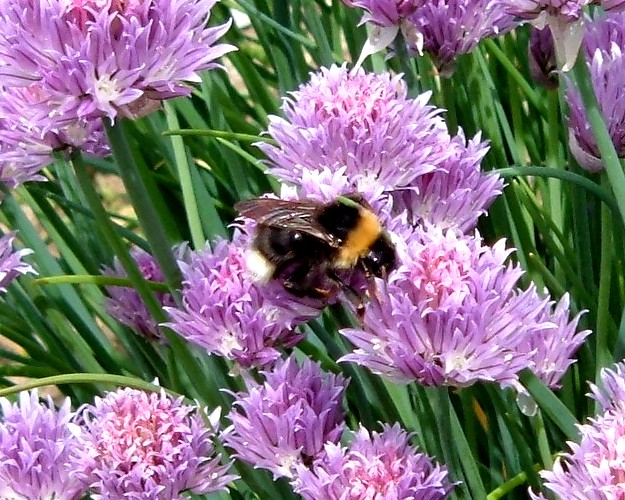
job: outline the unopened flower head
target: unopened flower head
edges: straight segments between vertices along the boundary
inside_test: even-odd
[[[370,22],[377,25],[386,27],[400,24],[404,20],[408,19],[424,4],[426,0],[343,0],[345,4],[351,7],[359,7],[366,11],[361,22]]]
[[[505,265],[510,252],[503,240],[490,247],[483,246],[479,235],[461,236],[451,229],[445,231],[431,227],[418,229],[412,234],[400,232],[403,222],[398,225],[398,250],[402,265],[385,281],[377,281],[378,290],[367,307],[362,328],[340,331],[357,347],[353,352],[343,357],[341,361],[353,361],[399,382],[418,381],[426,385],[468,386],[479,380],[497,382],[503,385],[514,384],[518,372],[530,364],[528,353],[519,349],[524,338],[533,331],[546,328],[556,330],[553,323],[540,321],[544,308],[543,301],[537,301],[532,289],[523,292],[516,287],[522,272],[518,266]]]
[[[587,26],[587,33],[584,39],[584,50],[598,104],[619,157],[625,158],[625,70],[625,12],[603,16],[598,15]],[[603,169],[599,151],[580,95],[573,85],[569,84],[567,99],[570,108],[569,125],[570,148],[580,166],[595,173]]]
[[[625,362],[621,362],[616,364],[613,368],[603,368],[601,371],[601,381],[599,386],[591,384],[592,397],[599,403],[604,411],[621,411],[625,412]]]
[[[454,227],[466,232],[475,228],[478,219],[503,190],[503,180],[495,173],[482,173],[480,167],[481,161],[488,151],[488,143],[481,142],[479,134],[467,143],[461,131],[457,136],[453,137],[450,146],[452,153],[435,171],[419,176],[413,183],[413,189],[400,190],[393,193],[393,213],[399,214],[406,209],[410,215],[410,223],[415,226],[425,222],[440,228],[449,228]]]
[[[7,398],[0,398],[0,407],[2,411],[2,420],[0,424],[0,498],[6,499],[43,500],[51,499],[68,500],[77,500],[85,494],[85,488],[69,474],[73,469],[68,464],[70,453],[77,445],[77,441],[70,429],[72,415],[69,398],[57,409],[49,396],[44,402],[40,402],[37,390],[20,393],[18,403],[11,403]]]
[[[296,301],[278,284],[257,285],[248,272],[246,262],[246,249],[248,242],[243,236],[235,236],[235,242],[220,241],[214,244],[214,248],[190,254],[188,262],[179,262],[183,275],[182,308],[166,308],[172,321],[166,324],[184,338],[210,352],[234,360],[243,367],[271,365],[281,354],[277,347],[295,345],[303,336],[294,331],[294,327],[319,314],[318,310]]]
[[[394,426],[384,425],[381,433],[374,432],[370,433],[362,427],[357,431],[352,441],[346,449],[335,443],[325,443],[325,454],[309,467],[300,464],[296,466],[297,473],[293,482],[295,491],[299,493],[307,500],[313,500],[331,498],[419,498],[436,500],[446,498],[453,486],[448,480],[446,467],[435,464],[430,458],[409,444],[409,435],[396,424]]]
[[[374,27],[355,66],[359,68],[365,57],[388,47],[400,33],[410,55],[422,54],[423,44],[423,36],[417,29],[412,19],[418,8],[425,4],[427,0],[342,0],[345,4],[351,7],[361,7],[365,12],[359,24],[371,23]]]
[[[556,16],[560,16],[569,21],[577,20],[581,18],[583,13],[583,8],[591,2],[591,0],[500,0],[510,14],[526,20],[532,20],[542,15]]]
[[[121,323],[127,326],[149,339],[154,339],[166,344],[166,338],[153,318],[137,291],[130,287],[108,286],[107,290],[109,297],[106,301],[107,312]],[[164,282],[164,276],[155,258],[144,250],[138,248],[131,251],[131,255],[143,277],[148,281]],[[113,268],[106,268],[103,273],[110,276],[127,277],[126,272],[117,258],[114,259]],[[175,302],[171,294],[167,292],[154,292],[158,301],[163,307],[175,307]],[[174,255],[179,261],[184,261],[188,246],[184,244],[177,246],[174,250]]]
[[[33,252],[29,249],[13,250],[13,242],[15,238],[15,233],[8,233],[0,237],[0,292],[6,292],[8,286],[17,276],[29,273],[36,274],[32,266],[22,261],[23,258]]]
[[[264,372],[265,384],[250,388],[248,393],[238,394],[229,417],[233,425],[224,433],[224,441],[236,452],[235,456],[260,468],[269,469],[275,478],[292,476],[296,464],[309,463],[320,456],[325,442],[338,443],[344,427],[342,403],[347,383],[344,377],[321,371],[320,366],[307,358],[300,368],[294,358],[290,358],[269,372]]]
[[[378,75],[360,70],[353,75],[344,67],[331,66],[311,75],[310,81],[283,101],[284,118],[272,117],[268,131],[279,145],[259,144],[260,148],[266,153],[271,162],[270,172],[284,182],[299,185],[302,173],[306,168],[310,171],[328,169],[334,172],[344,168],[343,174],[351,181],[351,191],[365,191],[373,185],[379,186],[388,191],[408,187],[419,176],[434,170],[449,154],[450,138],[440,114],[441,110],[427,104],[429,93],[413,99],[408,98],[406,85],[400,77],[386,73]]]
[[[82,425],[77,438],[79,442],[72,455],[72,464],[75,476],[99,498],[148,498],[157,500],[182,499],[182,492],[204,494],[224,489],[236,476],[228,474],[229,465],[221,465],[219,455],[215,456],[213,443],[214,429],[206,428],[200,409],[182,404],[182,397],[174,400],[164,392],[152,393],[126,388],[109,393],[103,398],[97,397],[92,405],[86,405],[79,412],[78,422]],[[215,428],[218,422],[211,422]]]
[[[482,39],[497,36],[511,30],[516,24],[512,16],[508,14],[500,1],[496,0],[431,0],[424,3],[411,18],[417,31],[423,34],[424,40],[424,50],[430,54],[443,75],[449,75],[453,70],[456,57],[472,51]]]
[[[602,404],[603,412],[598,417],[591,419],[588,424],[580,425],[581,439],[579,443],[568,442],[571,452],[559,456],[551,471],[542,471],[540,474],[544,481],[544,486],[559,498],[576,500],[624,498],[625,492],[625,408],[623,402],[625,383],[623,376],[625,364],[619,363],[614,370],[604,369],[601,374],[603,389],[592,385],[593,396]]]
[[[79,2],[52,0],[46,2],[19,0],[0,2],[0,30],[3,34],[0,44],[3,66],[0,72],[0,85],[25,86],[38,81],[53,98],[61,113],[83,119],[93,116],[114,118],[120,113],[130,116],[140,116],[154,109],[160,100],[189,94],[190,90],[182,82],[199,82],[198,72],[216,67],[215,59],[234,49],[228,45],[215,43],[229,29],[229,23],[213,28],[206,28],[207,16],[217,0],[153,0],[138,2],[83,0]]]
[[[551,90],[557,89],[559,78],[557,68],[554,43],[553,36],[549,28],[540,29],[532,27],[530,33],[530,38],[528,50],[528,64],[532,78],[538,83]]]

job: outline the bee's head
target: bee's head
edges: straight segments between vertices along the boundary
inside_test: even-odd
[[[397,258],[395,248],[388,235],[383,233],[374,243],[370,248],[369,251],[362,260],[362,264],[367,274],[384,279],[386,279],[389,273],[396,268]]]

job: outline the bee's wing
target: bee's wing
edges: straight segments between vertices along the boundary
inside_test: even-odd
[[[306,233],[322,240],[333,246],[337,245],[335,238],[324,229],[317,221],[317,216],[322,204],[309,201],[292,201],[269,198],[256,198],[256,199],[240,201],[234,207],[242,216],[250,218],[262,225],[289,229]]]

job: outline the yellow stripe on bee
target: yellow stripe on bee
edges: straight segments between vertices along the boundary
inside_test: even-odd
[[[364,257],[368,252],[370,248],[383,230],[377,216],[370,211],[365,209],[360,209],[360,218],[357,225],[349,233],[347,238],[344,243],[340,248],[336,264],[340,268],[349,268],[354,266],[360,257]]]

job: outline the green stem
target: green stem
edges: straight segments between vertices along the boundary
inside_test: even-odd
[[[486,500],[497,500],[504,497],[514,489],[526,483],[528,479],[528,476],[526,472],[521,472],[510,479],[492,491],[486,496]],[[533,469],[537,472],[542,469],[541,465],[537,464]]]
[[[95,189],[91,178],[83,161],[80,152],[74,154],[71,160],[78,182],[95,219],[97,227],[119,260],[133,286],[141,298],[150,314],[157,323],[165,322],[167,318],[160,304],[138,268],[137,265],[123,241],[115,230],[114,226],[100,202],[100,197]],[[165,372],[159,372],[159,377],[164,378]]]
[[[451,77],[445,77],[441,76],[440,80],[441,84],[441,90],[443,94],[443,98],[444,106],[447,111],[445,115],[445,120],[448,130],[451,135],[455,135],[457,133],[458,125],[458,121],[455,103],[454,92],[454,86]]]
[[[262,136],[218,130],[208,129],[173,129],[163,132],[163,136],[180,136],[201,137],[203,136],[221,138],[229,140],[234,140],[242,142],[265,142],[270,144],[277,145],[277,140],[267,136]],[[167,113],[169,113],[168,109],[172,107],[166,101],[165,106]],[[176,127],[179,126],[176,119]],[[169,122],[168,120],[168,125],[172,126]]]
[[[559,157],[560,146],[558,132],[560,123],[559,104],[558,92],[550,91],[548,95],[548,116],[547,147],[546,166],[557,170],[559,165],[564,165],[563,159]],[[563,226],[562,195],[562,188],[561,181],[555,178],[549,178],[548,183],[548,194],[549,200],[550,216],[557,228],[562,232]],[[555,275],[561,280],[562,274],[560,266],[556,261]]]
[[[125,244],[117,234],[100,201],[99,196],[93,185],[93,181],[89,175],[81,156],[78,152],[71,160],[81,189],[93,213],[98,228],[126,271],[128,278],[141,297],[148,310],[157,322],[163,322],[167,319],[159,303],[137,266]]]
[[[37,285],[53,285],[70,283],[73,284],[92,284],[100,286],[116,286],[132,288],[136,285],[130,279],[114,276],[90,275],[59,275],[55,276],[49,276],[38,278],[32,281]],[[166,292],[169,290],[167,286],[160,282],[145,280],[145,282],[153,291],[162,292]]]
[[[536,435],[537,439],[538,450],[541,458],[542,464],[545,469],[551,469],[553,462],[552,456],[548,441],[544,420],[540,409],[538,409],[536,415],[531,419],[531,423]]]
[[[182,277],[160,218],[159,214],[151,200],[123,130],[123,121],[118,121],[116,125],[111,125],[108,120],[103,120],[114,158],[119,168],[124,185],[149,243],[153,255],[158,263],[172,294],[176,299],[181,283]]]
[[[539,166],[513,166],[496,170],[496,173],[505,179],[507,178],[523,176],[533,176],[549,178],[555,178],[575,184],[592,193],[610,208],[614,214],[619,214],[619,209],[614,199],[607,190],[598,185],[594,182],[576,173],[567,170],[551,168]]]
[[[611,361],[611,357],[607,348],[608,344],[608,327],[610,319],[610,314],[609,310],[612,272],[612,260],[614,248],[614,242],[612,236],[614,230],[612,222],[611,212],[602,204],[601,211],[601,254],[599,284],[599,292],[597,302],[596,347],[596,375],[595,380],[598,382],[601,368],[608,365]],[[602,183],[607,187],[609,183],[606,176],[602,176]]]
[[[405,80],[411,95],[418,93],[420,90],[418,81],[414,66],[413,60],[409,55],[406,48],[406,42],[400,30],[397,35],[393,43],[393,48],[395,52],[395,55],[404,74],[404,80]]]
[[[483,39],[482,43],[491,55],[498,60],[514,80],[527,98],[529,103],[533,105],[545,118],[549,115],[541,99],[536,93],[520,71],[516,67],[508,57],[505,52],[502,51],[494,40],[490,39]]]
[[[58,375],[37,379],[13,386],[9,388],[0,389],[0,397],[3,397],[20,392],[44,386],[56,386],[66,384],[110,384],[122,387],[129,387],[154,392],[160,391],[162,387],[144,381],[136,378],[117,375],[93,373],[75,373],[69,374]]]
[[[175,163],[177,168],[191,237],[193,248],[200,249],[204,247],[206,239],[203,230],[200,217],[198,205],[193,186],[189,162],[184,146],[184,143],[181,136],[171,136],[171,140],[174,153]],[[175,109],[170,103],[165,102],[165,112],[169,129],[175,129],[179,128],[179,124]]]

